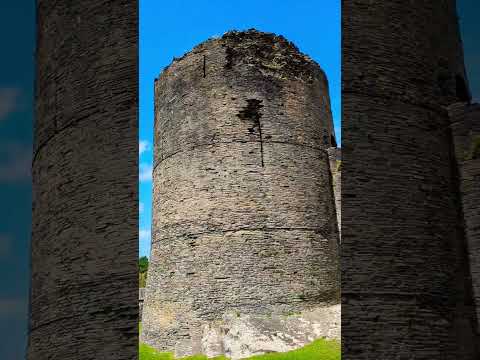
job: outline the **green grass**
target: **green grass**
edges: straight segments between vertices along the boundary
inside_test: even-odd
[[[250,357],[246,360],[341,360],[341,350],[339,342],[319,339],[302,348],[288,352],[282,353],[272,353]],[[144,344],[140,344],[139,353],[139,359],[142,360],[228,360],[228,358],[222,356],[208,359],[205,355],[199,355],[191,356],[179,359],[175,359],[171,353],[165,353],[159,352]]]
[[[341,360],[341,348],[339,343],[335,341],[330,341],[322,339],[319,339],[299,349],[283,353],[272,353],[250,357],[248,360]]]
[[[139,351],[139,360],[176,360],[173,355],[174,354],[162,352],[158,352],[152,348],[144,344],[140,344]],[[229,360],[222,356],[208,359],[205,355],[195,355],[193,356],[185,357],[177,360]]]
[[[174,360],[172,354],[168,353],[160,353],[156,351],[152,348],[144,344],[140,344],[139,351],[139,360]]]

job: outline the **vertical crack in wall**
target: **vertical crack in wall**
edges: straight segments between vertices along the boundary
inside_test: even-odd
[[[260,142],[261,162],[262,167],[264,167],[263,139],[262,135],[261,120],[262,115],[260,111],[263,106],[262,104],[262,100],[254,99],[247,99],[247,106],[242,109],[237,115],[240,119],[245,120],[251,121],[254,123],[254,127],[248,129],[250,133],[254,133],[255,126],[258,130],[259,138]]]
[[[206,57],[204,54],[203,59],[203,76],[205,79],[206,75]]]

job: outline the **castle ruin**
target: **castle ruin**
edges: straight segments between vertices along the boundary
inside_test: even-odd
[[[477,110],[469,106],[470,96],[466,77],[455,1],[374,1],[352,0],[342,2],[342,159],[342,229],[342,325],[342,352],[350,355],[346,359],[478,359],[479,334],[475,312],[475,302],[478,308],[478,227],[479,221],[478,160],[464,156],[472,150]]]
[[[333,178],[337,156],[327,139],[333,132],[327,109],[328,93],[320,71],[279,37],[250,34],[241,41],[234,32],[225,38],[207,42],[172,64],[157,82],[156,117],[179,120],[179,129],[169,129],[165,144],[158,138],[156,161],[156,218],[151,273],[146,296],[143,339],[158,348],[157,337],[181,353],[198,350],[200,333],[216,329],[213,319],[223,321],[221,311],[233,308],[239,314],[295,313],[311,307],[338,305],[338,238],[329,181],[327,151]],[[342,2],[342,101],[343,105],[342,188],[342,359],[478,359],[480,283],[479,240],[480,109],[470,103],[454,0],[405,2],[352,0]],[[47,1],[37,1],[38,18],[35,143],[33,165],[32,278],[28,359],[64,358],[75,359],[133,359],[138,353],[136,270],[137,238],[131,235],[138,231],[136,200],[137,134],[137,26],[136,2]],[[202,202],[197,205],[173,196],[195,190]],[[193,79],[193,92],[179,92],[180,98],[159,97],[187,87],[186,79]],[[225,201],[213,207],[204,190],[211,189]],[[273,52],[256,51],[256,42],[275,44]],[[170,249],[178,261],[164,263]],[[196,110],[188,119],[183,102]],[[190,96],[198,97],[206,107],[192,104]],[[220,264],[235,264],[240,271],[234,272]],[[199,247],[203,257],[189,256]],[[169,166],[164,151],[177,163]],[[333,181],[337,203],[339,182]],[[212,118],[222,119],[212,130]],[[197,126],[198,137],[192,136],[192,126]],[[284,165],[295,172],[279,170]],[[248,74],[254,71],[257,84]],[[236,196],[250,191],[250,197]],[[284,98],[278,104],[276,94]]]
[[[244,32],[228,32],[222,38],[205,41],[166,68],[155,82],[155,143],[154,147],[152,245],[143,312],[141,341],[163,351],[174,351],[177,356],[208,352],[205,345],[208,330],[228,313],[258,316],[284,315],[337,305],[340,301],[339,240],[328,149],[336,145],[326,76],[318,65],[281,36],[251,30]],[[221,341],[213,355],[225,353],[234,357]]]
[[[137,1],[119,0],[115,2],[40,0],[36,2],[37,22],[34,142],[32,166],[32,220],[30,309],[27,360],[59,359],[135,359],[138,352],[138,223],[138,174],[134,169],[138,168],[138,76],[137,59],[138,21]]]

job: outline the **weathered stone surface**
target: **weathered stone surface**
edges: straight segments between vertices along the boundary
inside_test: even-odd
[[[226,33],[221,39],[210,40],[198,46],[164,70],[155,84],[155,141],[152,246],[144,307],[142,341],[160,350],[173,351],[182,355],[202,352],[201,342],[204,326],[230,312],[262,316],[276,312],[287,313],[339,303],[338,233],[327,149],[335,144],[326,77],[317,64],[302,54],[284,38],[254,31]]]
[[[31,263],[31,309],[28,360],[59,359],[134,359],[138,351],[138,237],[138,174],[132,170],[138,168],[137,80],[137,1],[56,1],[38,0],[37,5],[37,50],[35,142],[32,168],[33,184]]]
[[[455,0],[433,1],[416,1],[406,7],[404,0],[383,1],[379,0],[344,0],[342,4],[342,97],[346,97],[350,93],[360,93],[371,98],[376,97],[393,99],[423,107],[437,108],[439,104],[448,105],[459,100],[466,101],[469,95],[463,58],[463,54]]]
[[[211,358],[223,354],[234,360],[271,352],[287,352],[305,346],[316,339],[323,338],[340,340],[340,304],[317,308],[294,315],[283,315],[275,314],[268,316],[243,315],[238,313],[225,313],[222,319],[204,325],[201,341],[202,352]]]
[[[480,213],[480,104],[471,104],[459,103],[450,106],[451,133],[454,145],[458,182],[458,196],[461,203],[461,210],[460,225],[464,233],[464,243],[460,249],[464,256],[462,266],[465,275],[469,275],[467,280],[471,282],[471,290],[473,294],[473,300],[466,305],[473,308],[476,304],[476,311],[474,319],[477,323],[476,329],[480,329]]]
[[[414,1],[405,6],[405,1],[347,0],[342,3],[342,296],[342,359],[468,359],[479,358],[474,350],[462,348],[462,338],[471,339],[474,335],[463,320],[457,321],[469,300],[461,272],[458,249],[463,238],[458,223],[456,188],[448,115],[444,106],[469,97],[466,81],[454,1]]]
[[[139,316],[140,322],[142,319],[143,310],[144,296],[145,290],[144,288],[140,288],[139,291]]]
[[[341,148],[332,147],[332,148],[327,149],[329,158],[331,176],[334,195],[335,201],[335,205],[337,217],[337,222],[339,230],[339,239],[341,239]]]

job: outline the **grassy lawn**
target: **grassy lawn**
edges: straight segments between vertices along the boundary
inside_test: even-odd
[[[340,344],[335,341],[325,340],[321,338],[302,348],[288,352],[282,353],[272,353],[254,356],[245,360],[341,360],[341,351]],[[228,358],[222,356],[220,357],[210,358],[210,359],[203,355],[197,355],[179,359],[175,359],[171,353],[161,353],[144,344],[140,344],[139,353],[139,360],[228,360]]]

